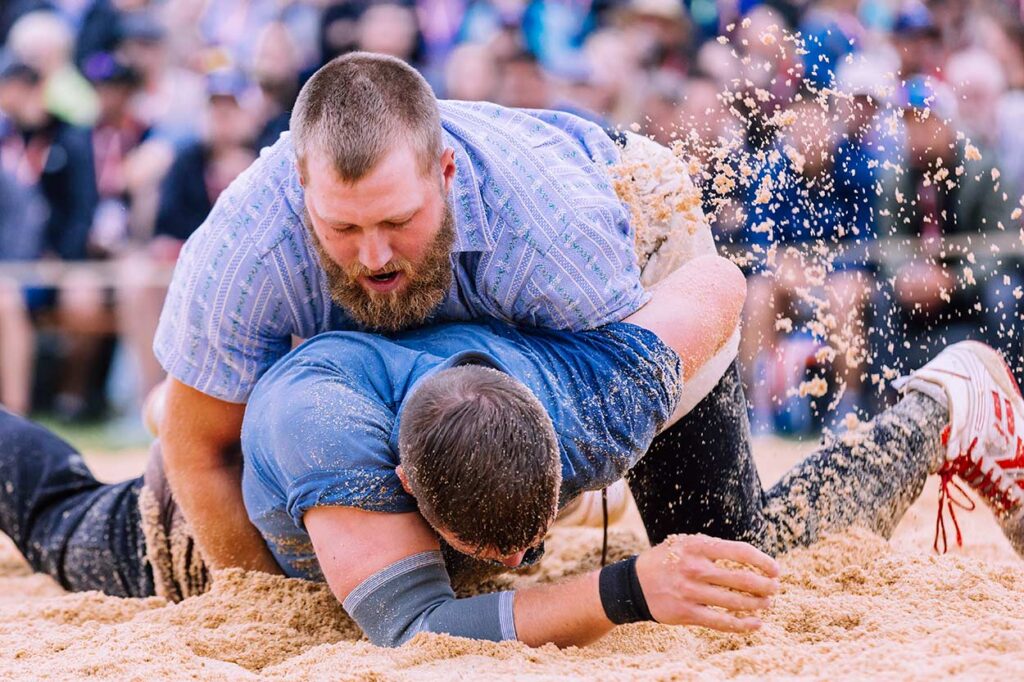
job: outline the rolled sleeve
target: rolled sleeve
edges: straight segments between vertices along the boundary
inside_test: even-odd
[[[390,446],[390,438],[395,422],[394,412],[348,372],[316,363],[304,363],[294,354],[276,367],[256,389],[247,408],[242,434],[242,444],[247,463],[266,485],[281,491],[283,507],[298,529],[303,529],[303,515],[315,506],[348,506],[376,512],[397,513],[415,510],[415,502],[404,491],[395,471],[397,459]]]
[[[229,402],[244,403],[261,374],[289,350],[291,341],[280,296],[276,294],[271,271],[245,231],[216,210],[187,242],[178,261],[161,316],[154,343],[155,355],[167,373],[179,381],[210,396]]]

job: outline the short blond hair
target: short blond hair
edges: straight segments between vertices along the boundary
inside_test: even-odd
[[[428,83],[416,70],[397,58],[365,52],[355,52],[337,57],[318,70],[301,89],[291,115],[290,126],[297,161],[304,173],[306,159],[311,152],[325,155],[344,182],[355,182],[362,178],[400,141],[410,144],[419,158],[422,172],[426,175],[438,163],[442,149],[441,126],[436,97]]]

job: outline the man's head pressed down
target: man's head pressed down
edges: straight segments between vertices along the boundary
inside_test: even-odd
[[[453,548],[461,552],[514,567],[520,564],[526,550],[540,542],[557,512],[561,470],[558,446],[552,422],[540,402],[523,384],[501,371],[478,365],[464,365],[444,370],[423,380],[406,402],[401,423],[399,442],[401,465],[400,476],[410,493],[416,497],[421,514]]]

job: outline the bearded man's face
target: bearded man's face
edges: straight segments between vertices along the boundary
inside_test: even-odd
[[[304,180],[307,226],[328,280],[332,299],[362,326],[373,331],[392,332],[422,324],[443,301],[452,283],[451,253],[455,238],[454,213],[446,193],[455,170],[450,149],[441,158],[440,174],[424,173],[412,150],[402,144],[383,158],[365,177],[351,184],[340,181],[331,167],[315,158],[308,159]]]
[[[328,254],[314,233],[313,239],[319,258],[327,277],[331,299],[348,312],[355,321],[371,331],[393,332],[421,325],[443,301],[452,283],[452,270],[450,255],[454,241],[454,218],[450,204],[446,203],[441,225],[419,263],[414,264],[396,254],[383,268],[373,272],[357,261],[346,268],[339,265]]]

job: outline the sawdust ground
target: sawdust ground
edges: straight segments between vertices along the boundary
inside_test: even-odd
[[[784,588],[760,633],[744,636],[645,624],[622,627],[590,648],[562,650],[476,642],[440,636],[420,636],[399,650],[380,650],[358,639],[357,631],[322,585],[230,572],[219,577],[212,592],[172,606],[161,599],[120,600],[93,593],[67,595],[48,578],[31,574],[6,539],[0,538],[0,678],[199,679],[443,679],[481,678],[633,679],[637,677],[685,679],[842,678],[907,679],[934,676],[1004,679],[1019,665],[1018,653],[1024,649],[1024,564],[1017,560],[986,510],[960,516],[967,546],[940,558],[931,553],[936,494],[931,480],[922,499],[912,507],[891,543],[855,531],[785,557]],[[520,584],[555,578],[581,566],[595,565],[600,549],[599,531],[577,529],[553,535],[540,572],[518,578]],[[763,478],[772,481],[810,448],[783,441],[762,439],[757,445]],[[126,457],[96,456],[88,458],[101,477],[116,479],[142,470],[142,454]],[[613,536],[621,552],[639,545],[634,514]]]

